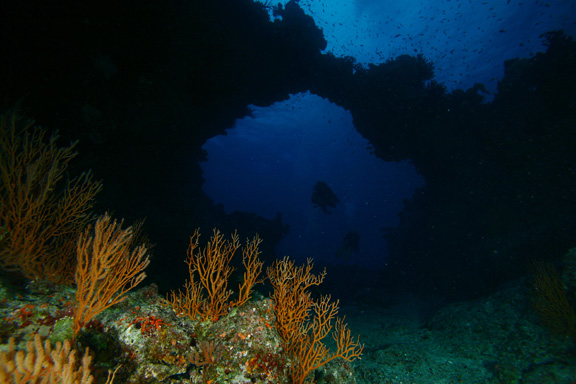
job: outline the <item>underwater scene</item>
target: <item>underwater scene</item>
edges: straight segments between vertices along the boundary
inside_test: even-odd
[[[202,0],[48,1],[29,0],[0,3],[0,368],[0,384],[158,384],[576,384],[576,0]]]

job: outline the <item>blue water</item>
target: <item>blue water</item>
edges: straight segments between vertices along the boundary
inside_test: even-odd
[[[208,160],[201,164],[205,181],[203,189],[217,204],[223,204],[225,212],[241,211],[259,214],[272,220],[279,212],[284,222],[290,226],[290,231],[277,248],[279,255],[289,255],[299,260],[311,257],[326,263],[349,263],[359,265],[382,266],[386,259],[386,243],[382,236],[381,228],[397,225],[397,214],[402,208],[403,199],[411,197],[417,187],[422,185],[424,181],[408,162],[388,163],[376,158],[371,152],[369,143],[355,131],[350,113],[325,99],[306,93],[291,96],[289,100],[277,103],[267,108],[253,107],[253,116],[239,120],[225,135],[212,138],[203,147],[208,153]],[[329,215],[311,203],[311,197],[316,181],[325,181],[341,201]],[[352,254],[348,260],[335,255],[345,235],[350,229],[360,233],[360,252]]]
[[[328,43],[326,50],[338,56],[352,56],[361,64],[380,63],[403,54],[415,55],[421,53],[435,64],[436,79],[446,85],[450,90],[458,88],[468,89],[477,82],[485,84],[490,93],[496,91],[497,81],[502,78],[504,72],[503,61],[517,57],[528,57],[544,48],[539,37],[544,32],[556,29],[563,29],[569,34],[576,35],[576,2],[572,0],[543,1],[535,0],[441,0],[437,1],[421,0],[300,0],[299,4],[305,12],[313,17],[317,26],[321,28]],[[287,0],[275,1],[269,2],[287,4]]]

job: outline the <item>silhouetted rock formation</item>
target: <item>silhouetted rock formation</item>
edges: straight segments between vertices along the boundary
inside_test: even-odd
[[[391,248],[391,277],[413,289],[456,295],[482,294],[522,272],[525,259],[538,255],[561,256],[576,238],[575,118],[576,70],[576,48],[573,40],[556,31],[545,36],[549,49],[530,58],[506,61],[506,72],[493,103],[482,104],[482,85],[449,93],[433,79],[433,65],[423,57],[401,56],[367,68],[358,67],[352,58],[338,58],[320,52],[327,45],[320,31],[294,0],[275,10],[283,19],[270,23],[264,6],[251,0],[144,1],[123,3],[107,0],[77,2],[64,0],[56,10],[40,1],[14,2],[0,7],[2,59],[0,63],[0,87],[4,106],[12,107],[19,99],[25,111],[47,129],[59,129],[63,140],[80,139],[78,168],[92,167],[95,175],[105,181],[99,204],[129,220],[147,215],[146,230],[158,245],[150,274],[154,278],[169,276],[174,287],[182,284],[173,271],[162,268],[181,261],[188,237],[196,226],[226,226],[232,219],[203,194],[199,162],[205,155],[200,148],[208,139],[224,132],[236,119],[247,115],[250,103],[263,106],[288,98],[288,94],[309,90],[351,111],[357,130],[372,143],[376,154],[384,160],[410,160],[427,181],[401,215],[399,227],[388,234]],[[267,239],[278,239],[285,229],[280,221],[261,222],[246,214],[239,225],[247,232],[258,229],[267,246],[274,247]]]

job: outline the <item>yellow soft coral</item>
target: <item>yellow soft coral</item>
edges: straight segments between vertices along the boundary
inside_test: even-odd
[[[62,180],[69,163],[77,155],[73,150],[75,142],[68,147],[60,148],[56,145],[57,133],[47,137],[46,131],[33,125],[33,121],[21,119],[15,112],[3,114],[0,120],[0,265],[6,270],[19,271],[29,279],[44,279],[60,283],[72,283],[75,266],[75,251],[76,239],[91,217],[89,212],[94,203],[94,198],[101,188],[101,183],[93,180],[90,173],[85,173],[78,177],[66,182]]]

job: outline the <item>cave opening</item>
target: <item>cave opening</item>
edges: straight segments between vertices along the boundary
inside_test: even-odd
[[[257,214],[271,220],[281,214],[282,222],[289,226],[289,232],[275,249],[279,256],[288,255],[302,261],[311,256],[322,264],[342,264],[373,268],[386,266],[386,229],[397,225],[397,215],[403,208],[403,199],[410,199],[416,189],[424,184],[424,180],[409,162],[386,162],[372,154],[370,143],[355,130],[350,112],[316,95],[307,92],[293,95],[286,100],[264,107],[251,106],[251,115],[237,121],[225,134],[208,140],[203,147],[207,154],[207,160],[201,163],[204,180],[203,191],[217,204],[221,204],[227,213],[238,211]],[[312,201],[315,184],[325,183],[337,198],[337,202],[329,207],[322,207]]]

